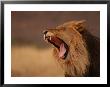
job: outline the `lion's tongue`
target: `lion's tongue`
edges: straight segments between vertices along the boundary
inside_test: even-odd
[[[65,49],[64,44],[63,42],[60,46],[60,50],[59,55],[60,58],[64,57],[65,51],[66,53],[66,47]]]

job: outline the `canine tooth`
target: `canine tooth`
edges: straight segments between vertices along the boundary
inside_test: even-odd
[[[50,35],[50,39],[51,41],[51,37]]]
[[[46,40],[46,35],[44,33],[44,40]]]

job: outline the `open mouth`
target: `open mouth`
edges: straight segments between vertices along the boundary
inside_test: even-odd
[[[60,38],[53,35],[50,35],[44,34],[44,40],[45,40],[54,45],[59,51],[59,56],[58,54],[59,58],[65,59],[67,57],[68,51],[69,49],[67,44],[61,39]]]

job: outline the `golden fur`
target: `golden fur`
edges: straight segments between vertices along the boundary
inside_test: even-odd
[[[53,53],[55,57],[55,58],[61,66],[63,69],[65,73],[65,76],[86,76],[89,71],[90,63],[90,57],[87,45],[89,45],[86,42],[86,41],[81,33],[84,31],[85,31],[85,21],[83,20],[81,21],[74,21],[68,22],[64,24],[57,27],[55,28],[57,29],[48,29],[48,32],[50,32],[54,34],[56,36],[60,38],[68,45],[69,49],[68,54],[66,58],[67,59],[64,59],[58,58],[58,50],[55,46],[54,50],[54,53]]]

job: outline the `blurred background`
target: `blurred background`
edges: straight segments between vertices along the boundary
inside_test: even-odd
[[[14,76],[36,76],[53,76],[64,76],[64,72],[63,71],[52,55],[52,45],[51,45],[47,43],[43,40],[43,35],[42,31],[47,29],[50,28],[54,28],[57,26],[69,21],[76,20],[86,20],[87,22],[87,30],[91,32],[94,36],[99,37],[100,37],[100,12],[96,11],[12,11],[11,14],[11,28],[12,26],[11,33],[11,54],[12,58],[11,63],[11,75]]]

